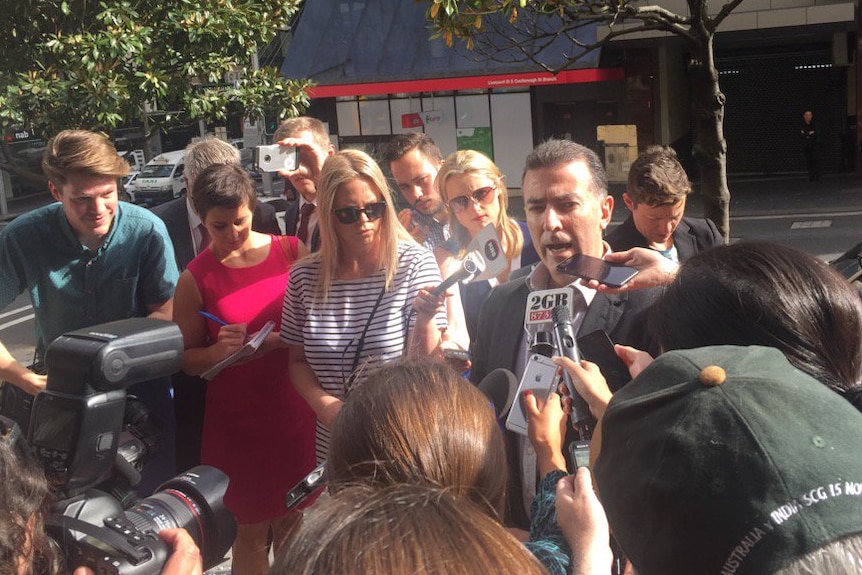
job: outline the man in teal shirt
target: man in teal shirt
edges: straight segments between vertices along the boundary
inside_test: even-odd
[[[147,210],[118,200],[117,181],[129,173],[128,164],[118,156],[112,143],[100,133],[67,129],[48,141],[42,163],[53,196],[57,202],[16,218],[0,233],[0,310],[26,290],[30,293],[36,317],[36,361],[42,360],[47,346],[58,336],[66,332],[105,322],[136,317],[148,317],[171,320],[173,294],[178,276],[172,245],[163,222]],[[133,385],[129,392],[137,395],[164,424],[168,433],[174,426],[168,379]],[[31,371],[13,359],[0,342],[0,377],[32,394],[45,388],[46,378]],[[173,460],[173,441],[170,437],[169,456]]]

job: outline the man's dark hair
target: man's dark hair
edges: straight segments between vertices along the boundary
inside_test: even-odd
[[[406,154],[414,149],[418,149],[424,156],[434,163],[438,163],[442,162],[442,155],[440,150],[432,138],[423,133],[407,133],[394,136],[383,148],[381,156],[384,165],[389,168],[390,164],[400,159]]]
[[[585,162],[591,174],[592,188],[593,193],[599,198],[607,196],[607,178],[605,170],[599,158],[594,151],[580,144],[567,140],[550,139],[536,146],[526,159],[525,166],[522,176],[522,184],[527,171],[545,168],[554,168],[576,162]]]
[[[638,157],[632,165],[628,174],[627,187],[627,192],[631,200],[636,204],[645,204],[652,207],[675,204],[684,199],[691,190],[691,185],[687,175],[679,161],[676,152],[668,146],[653,145],[646,148]]]

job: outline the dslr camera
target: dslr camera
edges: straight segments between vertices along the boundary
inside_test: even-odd
[[[32,400],[26,437],[31,452],[43,466],[48,480],[60,498],[54,512],[44,521],[49,535],[60,545],[68,566],[88,566],[98,574],[158,575],[172,550],[156,534],[166,528],[186,528],[201,550],[205,569],[220,563],[236,536],[236,520],[222,502],[229,478],[216,468],[200,465],[166,482],[151,496],[139,501],[131,499],[133,507],[126,510],[118,499],[96,487],[112,477],[112,470],[130,466],[118,449],[124,430],[124,419],[128,418],[126,389],[129,385],[171,375],[182,367],[183,340],[179,327],[171,322],[145,318],[132,318],[69,332],[53,341],[46,352],[47,388]]]

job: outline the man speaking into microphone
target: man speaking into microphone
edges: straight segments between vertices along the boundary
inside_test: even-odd
[[[605,171],[597,155],[586,147],[567,140],[549,140],[536,147],[527,158],[522,180],[522,188],[527,222],[532,241],[541,261],[523,274],[514,273],[510,281],[495,288],[483,304],[478,323],[478,335],[473,350],[471,379],[476,383],[494,368],[507,368],[520,378],[526,366],[529,342],[528,330],[522,321],[532,294],[531,308],[547,299],[558,299],[559,288],[570,288],[571,298],[565,297],[571,316],[572,329],[579,335],[603,329],[613,342],[656,352],[657,344],[648,332],[645,312],[657,294],[657,290],[638,290],[615,295],[604,294],[583,286],[576,278],[557,270],[557,264],[578,253],[601,258],[611,249],[603,240],[603,232],[611,221],[614,199],[608,195]],[[535,460],[522,437],[508,434],[511,475],[508,522],[521,527],[529,525],[528,512],[538,481]],[[552,290],[553,298],[531,293]]]

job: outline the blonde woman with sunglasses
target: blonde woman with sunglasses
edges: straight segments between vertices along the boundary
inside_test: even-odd
[[[296,389],[317,415],[317,459],[322,462],[327,456],[330,427],[347,393],[376,367],[405,356],[438,354],[442,331],[448,326],[442,298],[429,293],[441,280],[439,269],[431,253],[418,245],[399,222],[389,188],[379,167],[370,156],[358,150],[344,150],[327,159],[320,174],[319,203],[321,249],[293,267],[283,306],[281,337],[290,347],[289,373]]]
[[[470,342],[475,338],[481,304],[494,285],[508,281],[510,272],[522,267],[538,262],[539,258],[533,246],[525,223],[513,220],[507,213],[508,195],[503,174],[490,158],[477,151],[463,150],[449,155],[444,161],[436,177],[436,184],[441,197],[450,210],[451,240],[434,251],[443,277],[450,275],[460,264],[472,239],[488,224],[494,224],[505,258],[510,265],[492,280],[476,282],[461,286],[460,294],[452,294],[447,305],[450,322],[449,336],[454,342],[464,340],[463,331],[468,332]],[[458,325],[461,312],[458,306],[463,307],[464,326]]]

